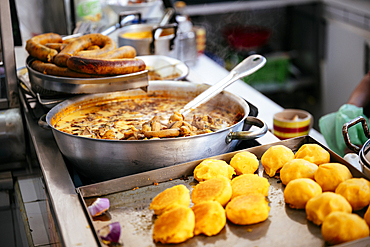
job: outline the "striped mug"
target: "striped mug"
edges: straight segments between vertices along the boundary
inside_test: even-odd
[[[302,136],[307,135],[312,127],[313,123],[313,118],[311,114],[306,111],[297,109],[286,109],[273,115],[273,134],[277,137],[282,140]]]

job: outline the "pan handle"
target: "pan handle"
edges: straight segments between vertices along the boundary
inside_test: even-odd
[[[257,118],[252,116],[248,116],[245,120],[245,123],[255,126],[259,127],[259,129],[255,131],[242,131],[230,132],[226,137],[225,141],[227,144],[236,139],[241,140],[252,140],[260,137],[266,134],[268,130],[266,123],[261,120]]]
[[[363,116],[360,116],[344,124],[342,128],[342,133],[346,144],[349,149],[357,153],[360,153],[358,152],[362,149],[360,147],[352,143],[351,143],[348,131],[349,128],[361,122],[365,135],[368,138],[370,138],[370,134],[368,126],[366,120]]]
[[[119,13],[119,17],[118,22],[114,25],[101,32],[101,34],[105,35],[109,35],[120,28],[121,28],[129,22],[134,20],[137,15],[138,19],[138,23],[141,23],[141,13],[138,11],[127,11]]]
[[[150,54],[154,55],[155,53],[155,42],[156,38],[155,34],[158,29],[169,29],[173,28],[174,30],[174,37],[170,39],[169,44],[169,51],[173,50],[174,46],[174,40],[176,39],[177,35],[177,30],[178,28],[177,23],[171,23],[173,24],[169,24],[162,26],[157,26],[153,28],[152,33],[152,40],[150,44]]]
[[[51,128],[46,121],[46,114],[45,114],[41,116],[38,121],[38,125],[42,128],[46,130],[50,130]]]

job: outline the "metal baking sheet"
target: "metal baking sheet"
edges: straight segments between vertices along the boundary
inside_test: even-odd
[[[97,93],[121,91],[131,89],[141,88],[146,89],[148,86],[148,71],[146,70],[140,72],[123,75],[107,77],[95,78],[79,78],[63,77],[48,75],[39,72],[31,68],[30,64],[35,59],[29,56],[26,61],[26,65],[28,72],[30,81],[33,86],[39,87],[42,91],[49,90],[53,92],[57,92],[71,94],[84,94]]]
[[[98,242],[101,246],[105,246],[97,236],[97,231],[111,222],[119,221],[122,227],[120,242],[125,246],[164,246],[154,243],[152,237],[152,232],[155,216],[149,208],[149,204],[154,197],[165,189],[178,184],[184,184],[190,191],[197,183],[192,176],[193,170],[202,160],[198,160],[182,164],[120,178],[77,188],[77,192],[80,196],[83,206],[87,213],[87,207],[98,197],[104,197],[109,198],[111,205],[109,211],[104,217],[93,219],[87,214]],[[276,178],[270,178],[264,172],[261,163],[257,173],[267,178],[270,184],[270,189],[268,197],[270,209],[269,218],[261,223],[245,226],[240,226],[227,222],[226,226],[218,235],[210,237],[199,235],[175,246],[300,246],[325,246],[325,242],[322,237],[320,227],[307,220],[305,211],[292,209],[285,204],[283,195],[284,185]],[[305,143],[316,143],[328,150],[331,156],[331,162],[338,162],[347,166],[355,177],[366,177],[361,171],[309,136],[304,136],[270,144],[244,149],[255,154],[260,159],[263,153],[271,146],[281,144],[290,148],[295,152]],[[370,241],[370,237],[342,244],[345,246],[366,246]],[[230,159],[242,150],[216,156],[210,158],[226,160],[229,164]],[[362,216],[365,210],[356,212]]]

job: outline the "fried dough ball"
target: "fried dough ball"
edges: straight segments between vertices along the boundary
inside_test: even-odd
[[[370,206],[369,206],[364,215],[364,219],[370,228]]]
[[[260,194],[251,194],[247,195],[239,196],[233,199],[227,204],[226,209],[226,213],[227,219],[229,219],[232,223],[240,225],[248,225],[257,223],[265,221],[267,219],[270,209],[267,201],[264,195]]]
[[[207,160],[203,160],[200,164],[195,167],[194,172],[194,178],[199,182],[205,181],[210,179],[213,178],[220,177],[222,176],[231,179],[235,172],[234,168],[229,165],[224,161],[223,160],[209,159],[205,159]]]
[[[269,188],[270,185],[267,178],[261,177],[257,176],[259,175],[253,174],[244,174],[235,178],[231,181],[232,193],[232,197],[230,198],[234,198],[238,196],[250,194],[259,193],[265,196],[268,196]]]
[[[341,195],[330,192],[323,192],[323,193],[312,198],[308,200],[305,208],[308,220],[312,221],[315,225],[321,225],[327,215],[331,213],[336,211],[340,211],[348,213],[352,213],[352,208],[348,201]]]
[[[298,150],[295,155],[296,160],[297,159],[304,159],[312,163],[319,165],[330,162],[330,153],[324,149],[324,148],[317,144],[303,144]]]
[[[304,209],[308,200],[322,193],[322,189],[321,188],[316,182],[311,179],[307,178],[299,178],[289,182],[284,191],[284,198],[285,202],[289,205],[289,207],[297,209]]]
[[[154,210],[155,215],[160,215],[164,213],[164,212],[173,208],[177,206],[182,205],[188,207],[190,203],[190,196],[189,191],[186,187],[185,185],[180,184],[167,189],[158,194],[156,197],[154,197],[149,207],[149,208]]]
[[[275,176],[275,175],[287,162],[292,160],[294,158],[294,154],[292,150],[287,147],[283,145],[276,145],[271,147],[262,155],[261,162],[264,168],[266,173],[271,177]]]
[[[192,209],[195,215],[195,224],[194,235],[204,234],[208,236],[212,236],[218,234],[224,227],[226,223],[226,214],[224,209],[219,202],[215,201],[207,201],[194,205]]]
[[[353,178],[344,181],[339,184],[335,191],[335,193],[340,194],[346,198],[347,200],[351,205],[354,211],[355,210],[360,210],[366,206],[369,205],[370,201],[370,182],[367,180],[363,178]]]
[[[230,165],[235,169],[236,173],[236,175],[247,174],[253,174],[257,170],[259,166],[259,162],[256,156],[252,153],[247,151],[243,151],[236,154],[232,157],[230,161]]]
[[[315,181],[321,186],[323,191],[330,191],[334,192],[337,186],[342,182],[348,179],[352,178],[352,174],[346,166],[339,163],[327,163],[319,166],[314,176]]]
[[[164,213],[155,221],[153,231],[153,238],[155,242],[160,242],[164,244],[171,243],[180,243],[186,241],[194,236],[193,232],[195,227],[195,216],[193,212],[189,207],[182,206],[178,206]]]
[[[220,178],[215,178],[201,182],[194,187],[191,193],[191,199],[194,204],[201,203],[207,201],[216,201],[220,203],[223,207],[227,204],[230,199],[232,195],[232,188],[230,182],[230,180],[224,177],[218,177]]]
[[[369,236],[369,227],[366,223],[365,220],[356,214],[347,213],[343,212],[331,212],[325,219],[322,225],[321,230],[322,235],[325,241],[332,245],[339,244],[346,242],[351,241]]]
[[[314,175],[318,167],[316,164],[310,162],[303,159],[294,159],[292,160],[287,162],[280,171],[280,178],[283,184],[286,185],[291,181],[298,178],[307,178],[314,179]]]

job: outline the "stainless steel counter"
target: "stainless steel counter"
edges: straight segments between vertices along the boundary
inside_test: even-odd
[[[60,241],[63,246],[98,246],[89,226],[87,218],[76,193],[75,188],[68,171],[64,160],[59,150],[52,134],[51,130],[45,130],[38,126],[37,122],[33,119],[27,110],[24,106],[26,125],[36,151],[48,197],[48,201],[55,221],[57,230],[60,235]],[[24,103],[22,96],[20,101]]]

